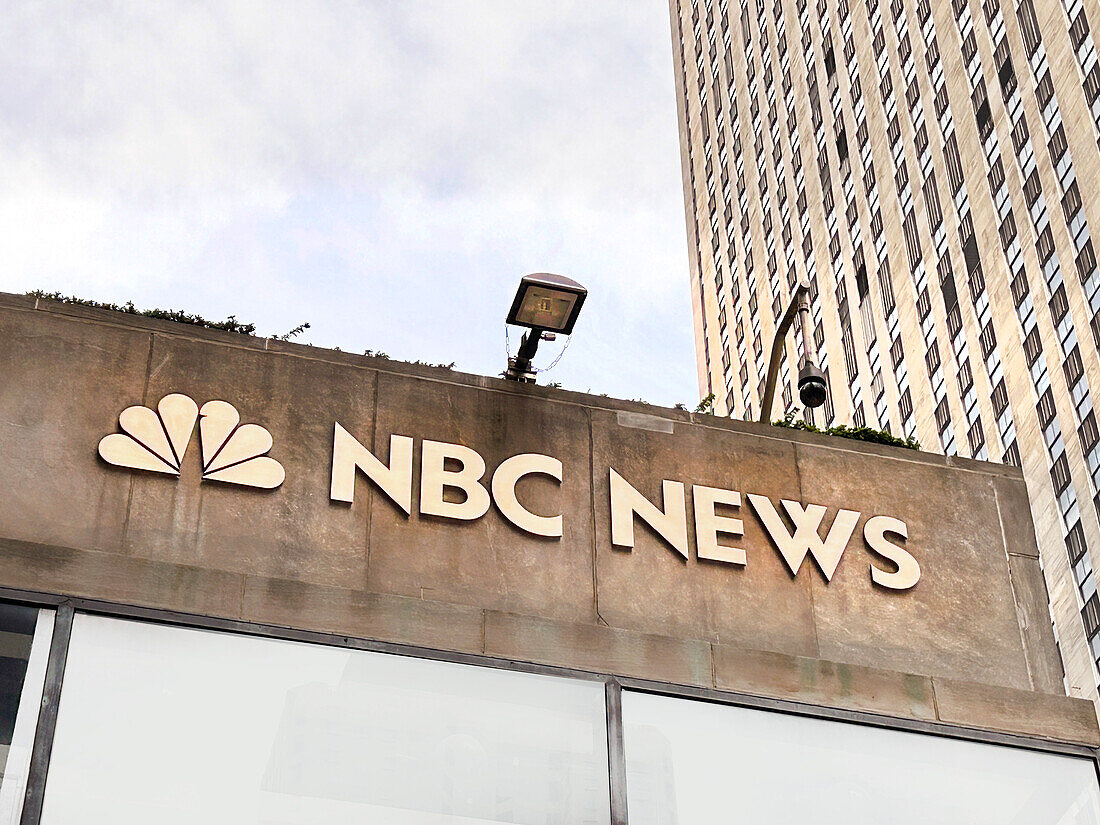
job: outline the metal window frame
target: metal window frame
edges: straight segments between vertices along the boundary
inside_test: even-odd
[[[1045,753],[1090,759],[1100,784],[1100,749],[1085,745],[931,721],[895,717],[877,713],[831,707],[778,698],[622,676],[614,674],[434,648],[182,612],[101,600],[72,597],[0,587],[0,600],[57,610],[20,825],[38,825],[41,816],[49,765],[74,618],[77,612],[163,625],[314,644],[541,675],[604,683],[605,691],[611,825],[628,825],[627,783],[621,695],[624,690],[878,728]]]

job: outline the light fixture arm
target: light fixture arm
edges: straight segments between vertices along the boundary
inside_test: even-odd
[[[785,338],[794,320],[796,314],[800,316],[800,324],[802,331],[802,363],[799,382],[801,387],[803,380],[802,372],[818,373],[816,348],[811,331],[811,315],[809,299],[809,286],[804,282],[800,282],[792,294],[790,303],[779,321],[774,334],[770,355],[770,359],[759,421],[769,423],[772,409]],[[812,403],[807,406],[818,406]]]
[[[506,380],[510,380],[529,383],[534,383],[534,372],[532,368],[532,362],[543,334],[541,330],[531,329],[523,334],[517,354],[509,359],[508,367],[504,376]]]

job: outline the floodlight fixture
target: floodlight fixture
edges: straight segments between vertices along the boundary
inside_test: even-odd
[[[517,356],[510,357],[504,378],[533,384],[535,374],[531,364],[540,340],[553,340],[557,333],[570,335],[588,292],[583,286],[569,278],[549,273],[533,273],[522,278],[506,320],[507,324],[526,327]]]
[[[508,324],[568,335],[572,330],[588,292],[581,284],[566,277],[548,273],[536,273],[523,276],[507,318]]]

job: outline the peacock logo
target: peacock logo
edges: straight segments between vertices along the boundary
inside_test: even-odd
[[[265,454],[272,448],[273,440],[267,429],[256,424],[240,424],[239,412],[228,402],[217,400],[209,401],[199,408],[195,401],[186,395],[175,393],[162,398],[155,411],[145,406],[129,406],[119,416],[120,433],[108,434],[98,444],[98,454],[108,463],[122,467],[178,476],[197,421],[202,451],[203,479],[264,489],[275,489],[284,482],[285,472],[281,464]]]

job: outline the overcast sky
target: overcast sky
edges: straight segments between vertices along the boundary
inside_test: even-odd
[[[505,362],[504,318],[520,275],[533,271],[561,272],[585,284],[591,292],[566,355],[540,382],[668,405],[698,402],[668,12],[664,0],[541,2],[509,0],[140,0],[85,3],[6,0],[0,26],[0,291],[44,289],[100,300],[182,309],[220,320],[231,313],[273,335],[309,320],[312,330],[296,340],[353,351],[380,350],[402,359],[455,363],[463,371],[497,375]],[[548,366],[559,346],[545,343],[536,365]]]

